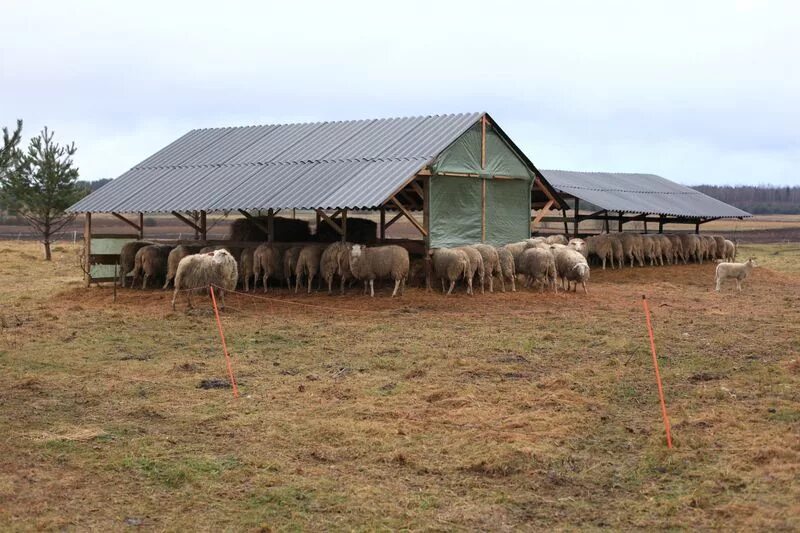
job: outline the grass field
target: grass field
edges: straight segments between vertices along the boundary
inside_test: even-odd
[[[444,297],[414,288],[398,300],[388,299],[385,286],[378,298],[279,295],[274,301],[231,295],[223,319],[243,397],[234,401],[230,389],[201,389],[200,380],[225,379],[225,366],[213,318],[206,301],[193,313],[171,312],[167,292],[121,290],[114,304],[110,287],[84,289],[71,245],[56,248],[52,264],[41,261],[35,244],[0,242],[0,373],[0,529],[122,529],[132,525],[154,530],[486,529],[800,529],[800,245],[749,245],[740,249],[761,262],[739,295],[728,285],[722,293],[712,291],[714,264],[592,272],[589,295],[526,293]],[[640,295],[649,297],[675,448],[666,450]]]

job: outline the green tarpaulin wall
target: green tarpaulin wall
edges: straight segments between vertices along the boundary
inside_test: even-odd
[[[496,245],[522,240],[530,236],[530,195],[533,173],[496,131],[488,123],[486,133],[486,166],[481,170],[481,124],[477,123],[445,150],[431,166],[429,217],[429,244],[430,248],[449,247],[482,242],[482,181],[486,181],[486,221],[485,242]],[[443,176],[442,173],[476,174],[482,177],[463,177]],[[493,179],[501,175],[505,179]]]

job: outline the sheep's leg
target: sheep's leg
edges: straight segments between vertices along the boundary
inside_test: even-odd
[[[307,293],[307,294],[311,294],[312,289],[312,285],[314,277],[314,273],[309,272],[308,276]]]
[[[489,292],[492,293],[493,293],[493,285],[494,277],[493,275],[489,277]]]
[[[245,292],[249,292],[249,281],[250,277],[248,274],[244,279],[244,290]]]
[[[221,289],[220,289],[218,294],[219,296],[220,301],[220,305],[219,309],[224,311],[225,307],[225,302],[224,298],[225,290]]]
[[[504,294],[506,292],[505,283],[505,276],[501,273],[499,277],[501,285],[501,290]]]
[[[473,292],[473,281],[472,277],[469,277],[467,281],[468,287],[467,294],[471,295],[475,294]]]
[[[374,280],[372,279],[369,280],[370,293],[370,297],[374,297]]]
[[[392,293],[392,297],[395,297],[397,294],[401,284],[402,278],[398,279],[396,279],[395,282],[394,289]]]
[[[484,281],[484,276],[479,276],[480,280],[480,284],[481,294],[485,294],[484,287],[485,279]]]
[[[148,274],[145,272],[143,276],[142,288],[143,290],[146,289],[147,280],[148,278]]]
[[[585,294],[588,294],[587,286],[585,281],[582,281],[582,285],[584,289]]]
[[[172,304],[172,310],[175,311],[176,309],[176,300],[178,293],[179,292],[177,287],[176,286],[173,293]]]
[[[162,288],[164,290],[168,289],[171,279],[168,275]]]
[[[511,276],[511,280],[512,292],[516,292],[516,283],[515,276]]]
[[[186,291],[187,297],[187,310],[194,308],[191,300],[191,296],[192,290],[188,290]]]
[[[333,276],[328,276],[327,279],[328,291],[328,295],[332,295],[332,290]]]
[[[451,280],[449,288],[446,293],[445,292],[444,280],[442,280],[443,289],[443,293],[449,296],[452,292],[454,288],[455,284],[455,280]]]
[[[340,281],[340,294],[343,295],[345,294],[345,280],[346,282],[345,276],[341,276]]]
[[[737,291],[741,292],[741,282],[739,278],[736,278]]]
[[[400,294],[403,295],[406,288],[407,279],[407,275],[402,278]]]
[[[267,294],[268,286],[268,277],[269,275],[267,271],[265,271],[262,282],[263,284],[263,292]],[[287,286],[289,282],[287,278]],[[255,288],[254,286],[254,290],[255,292]]]

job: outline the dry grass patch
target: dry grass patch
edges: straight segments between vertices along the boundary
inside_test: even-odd
[[[131,524],[157,529],[415,529],[674,528],[797,529],[800,512],[800,371],[800,282],[790,258],[757,269],[741,294],[713,291],[713,264],[593,272],[589,296],[528,292],[449,298],[412,289],[404,299],[377,298],[312,296],[296,298],[331,310],[293,306],[294,296],[281,293],[276,302],[232,295],[223,320],[243,396],[236,402],[227,388],[199,388],[203,380],[225,379],[225,367],[211,314],[171,312],[167,292],[125,290],[112,305],[110,288],[81,288],[77,270],[25,259],[29,244],[0,243],[7,251],[0,276],[5,324],[0,330],[0,412],[4,429],[0,444],[0,526],[4,529],[119,529]],[[643,291],[650,300],[676,448],[666,451],[640,302]],[[764,247],[757,254],[783,258],[783,247]]]

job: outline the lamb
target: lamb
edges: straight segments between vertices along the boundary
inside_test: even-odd
[[[295,293],[297,293],[304,275],[307,277],[307,293],[310,294],[313,280],[319,271],[320,265],[320,261],[325,245],[319,244],[311,244],[303,247],[300,252],[295,267],[295,274],[296,278],[295,287]]]
[[[520,262],[521,264],[520,273],[526,277],[525,288],[530,287],[532,283],[539,283],[542,291],[546,287],[552,287],[555,293],[557,292],[556,279],[556,270],[555,259],[550,250],[546,250],[539,248],[530,248],[523,252]]]
[[[497,275],[500,279],[504,293],[505,291],[505,283],[503,279],[498,256],[497,251],[493,246],[486,244],[476,244],[472,246],[480,253],[483,261],[484,271],[484,275],[488,276],[490,293],[493,293],[493,286],[494,276]]]
[[[437,248],[432,255],[432,263],[434,276],[440,279],[442,284],[442,292],[449,296],[452,292],[457,280],[463,277],[471,289],[472,278],[469,275],[469,258],[463,250],[447,248]],[[449,282],[449,288],[446,293],[445,282]]]
[[[129,274],[135,267],[135,257],[139,249],[153,244],[152,242],[146,241],[135,241],[124,244],[120,253],[119,271],[121,274],[121,278],[120,282],[122,287],[126,287],[126,279]]]
[[[758,266],[754,257],[750,257],[745,263],[733,263],[727,262],[719,263],[716,268],[715,274],[716,292],[720,291],[722,282],[728,279],[733,279],[736,281],[737,291],[741,291],[741,282],[747,279],[752,269]]]
[[[621,240],[623,251],[623,255],[625,259],[630,259],[630,267],[634,268],[634,258],[638,261],[640,267],[644,267],[643,258],[643,244],[641,235],[630,233],[621,233]]]
[[[320,275],[322,279],[327,282],[328,288],[328,295],[332,294],[332,286],[334,275],[340,276],[340,293],[344,295],[344,285],[347,278],[352,276],[349,267],[349,256],[351,244],[346,242],[336,242],[327,246],[323,252],[320,261]]]
[[[559,244],[568,245],[568,240],[565,235],[558,234],[556,235],[551,235],[546,238],[546,244]]]
[[[258,279],[262,278],[263,289],[265,293],[268,291],[268,282],[271,277],[280,280],[285,277],[285,273],[282,262],[283,258],[283,247],[272,243],[265,243],[258,246],[253,253],[253,274],[255,279],[253,289],[255,291]]]
[[[586,286],[586,282],[589,278],[590,270],[589,266],[584,257],[576,251],[569,248],[559,249],[554,251],[555,258],[556,272],[566,286],[564,289],[569,290],[571,282],[575,282],[575,286],[573,290],[577,291],[577,283],[581,282],[585,292],[588,293]]]
[[[359,244],[354,244],[351,249],[349,261],[352,274],[355,279],[364,281],[364,288],[366,293],[367,283],[369,284],[370,296],[374,298],[374,279],[390,277],[395,283],[392,297],[396,296],[398,291],[403,294],[409,270],[410,263],[408,251],[403,247],[395,245],[381,246],[369,248]]]
[[[472,285],[472,280],[477,275],[479,280],[482,294],[484,293],[485,268],[481,254],[474,248],[470,246],[462,246],[457,248],[463,250],[467,255],[469,262],[469,273],[468,294],[473,294]]]
[[[503,281],[503,291],[505,291],[505,281],[510,279],[512,292],[516,292],[515,284],[516,276],[514,258],[511,252],[505,247],[497,248],[498,257],[501,270],[501,278]]]
[[[190,255],[182,259],[179,263],[174,280],[174,290],[172,302],[172,310],[176,308],[176,299],[179,292],[183,290],[187,293],[187,308],[192,309],[191,294],[195,289],[203,289],[212,285],[215,286],[215,294],[219,296],[221,309],[225,309],[224,292],[235,290],[238,279],[238,271],[235,259],[227,250],[222,249],[207,253]]]
[[[199,252],[202,246],[200,245],[178,245],[170,251],[167,261],[167,271],[166,278],[163,289],[167,289],[174,278],[177,271],[177,266],[182,258]]]
[[[736,252],[736,248],[737,248],[735,243],[729,240],[725,239],[724,242],[724,250],[723,259],[729,262],[735,261]]]
[[[297,263],[302,247],[300,246],[295,246],[287,249],[284,253],[282,258],[283,270],[283,275],[288,289],[291,289],[291,280],[294,275]]]
[[[167,275],[167,263],[169,254],[172,249],[171,245],[153,244],[139,249],[136,254],[134,262],[134,268],[130,273],[133,277],[133,284],[141,275],[142,279],[142,289],[146,289],[147,282],[150,277],[159,278]]]

